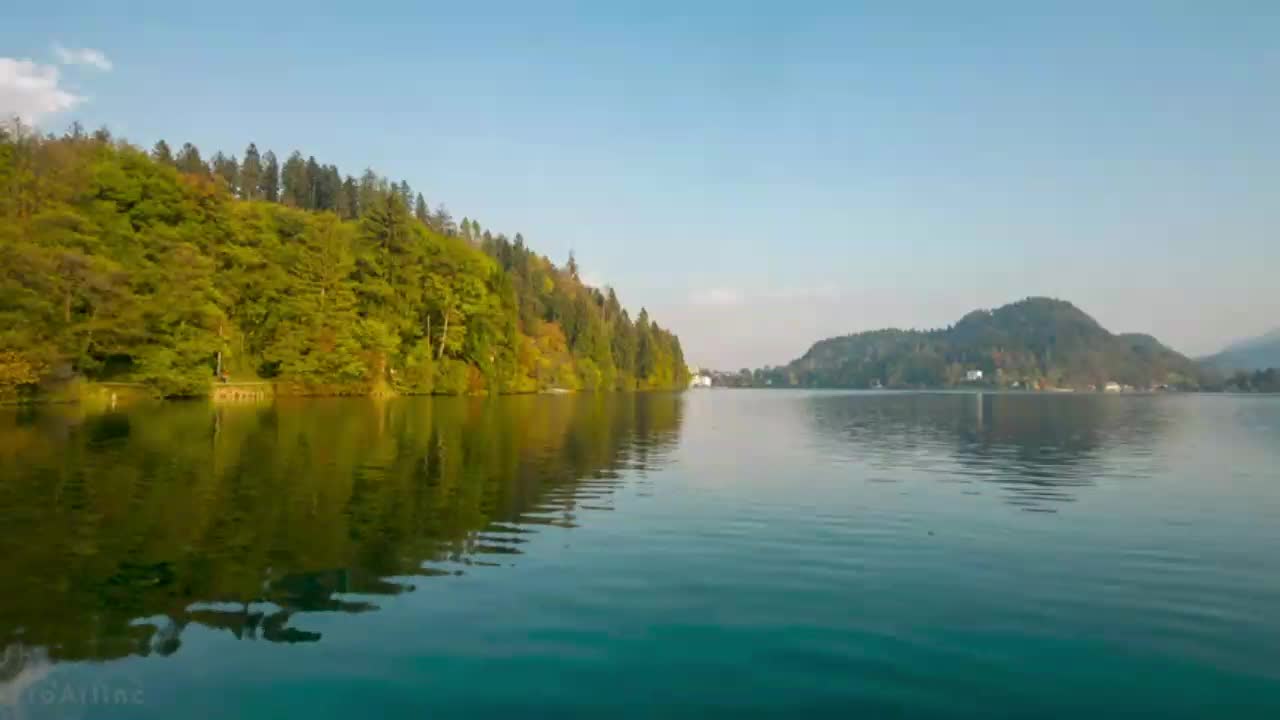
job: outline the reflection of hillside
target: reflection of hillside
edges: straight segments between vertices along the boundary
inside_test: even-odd
[[[194,622],[245,637],[280,642],[315,642],[321,636],[289,625],[293,613],[316,611],[358,612],[376,609],[367,597],[411,591],[417,578],[463,573],[469,565],[509,563],[540,524],[574,525],[578,508],[606,505],[621,470],[658,464],[679,430],[679,395],[615,395],[491,399],[320,400],[251,407],[169,404],[128,413],[75,419],[54,409],[0,417],[0,509],[7,522],[0,544],[7,587],[23,589],[0,596],[0,643],[45,647],[53,660],[119,657],[130,654],[169,654],[180,648],[182,628]]]
[[[1093,485],[1102,468],[1106,449],[1121,446],[1148,446],[1166,424],[1157,398],[1117,398],[1089,395],[916,393],[814,395],[811,401],[814,425],[825,435],[837,437],[847,447],[846,454],[855,454],[887,470],[912,469],[932,471],[995,483],[1009,493],[1008,502],[1032,509],[1046,510],[1045,502],[1072,501],[1077,488]]]

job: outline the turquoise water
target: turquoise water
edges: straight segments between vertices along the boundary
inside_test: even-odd
[[[238,406],[173,403],[99,414],[64,408],[0,411],[0,648],[0,717],[172,718],[610,716],[1067,717],[1280,718],[1280,397],[1088,396],[701,391],[677,395],[300,401]]]

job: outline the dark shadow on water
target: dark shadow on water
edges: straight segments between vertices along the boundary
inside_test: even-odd
[[[56,407],[0,414],[0,553],[5,557],[0,577],[10,591],[0,595],[0,644],[50,662],[178,653],[184,630],[193,623],[241,638],[283,643],[322,642],[322,635],[292,624],[298,612],[375,612],[378,598],[422,590],[422,583],[517,561],[525,544],[548,525],[572,529],[589,513],[610,509],[611,496],[633,470],[661,467],[679,435],[682,396],[652,393],[481,399],[301,400],[265,405],[165,404],[100,415]]]

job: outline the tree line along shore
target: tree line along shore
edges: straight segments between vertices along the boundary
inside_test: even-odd
[[[42,135],[14,121],[0,129],[0,370],[0,400],[66,397],[78,383],[114,383],[166,397],[207,396],[223,384],[269,383],[277,394],[315,395],[530,393],[544,391],[677,389],[689,384],[680,340],[641,309],[633,318],[612,289],[584,284],[573,256],[561,267],[527,247],[520,233],[508,238],[467,217],[457,223],[442,205],[432,212],[421,194],[368,170],[357,178],[294,152],[283,162],[250,144],[240,160],[218,152],[207,162],[192,143],[174,151],[163,140],[148,151],[112,137],[106,129],[89,134],[76,125],[62,136]]]

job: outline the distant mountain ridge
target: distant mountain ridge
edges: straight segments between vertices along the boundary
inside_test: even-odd
[[[1201,360],[1204,365],[1225,372],[1241,370],[1261,370],[1269,368],[1280,368],[1280,327],[1263,335],[1235,342],[1220,351]]]
[[[1196,363],[1146,334],[1113,334],[1070,302],[1044,297],[1031,297],[996,309],[971,311],[951,327],[927,331],[890,329],[863,332],[819,341],[790,365],[765,371],[766,382],[773,385],[820,387],[944,387],[975,383],[1007,387],[1103,388],[1109,382],[1141,388],[1166,385],[1184,388],[1200,387],[1203,373]]]

